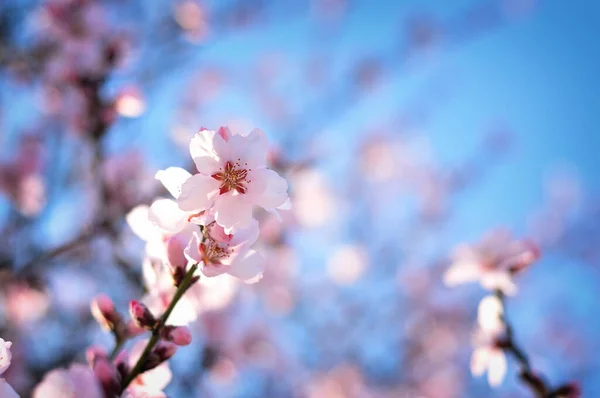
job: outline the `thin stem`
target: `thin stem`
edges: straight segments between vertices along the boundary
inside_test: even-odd
[[[516,343],[514,339],[513,329],[507,318],[506,312],[505,295],[501,290],[496,290],[495,295],[501,302],[503,311],[501,318],[505,328],[505,339],[502,343],[502,348],[507,352],[513,355],[519,364],[521,369],[520,378],[532,391],[537,398],[546,398],[550,389],[541,377],[533,373],[529,359],[525,353]]]
[[[110,360],[114,360],[123,346],[126,340],[125,338],[120,338],[119,336],[115,336],[116,342],[114,347],[109,356]]]
[[[152,335],[140,357],[134,367],[125,380],[122,385],[121,393],[125,390],[132,381],[141,373],[145,362],[154,347],[159,342],[160,331],[167,321],[170,315],[178,302],[187,290],[194,282],[194,274],[199,264],[194,264],[186,274],[176,291],[171,302],[156,326],[152,331]]]

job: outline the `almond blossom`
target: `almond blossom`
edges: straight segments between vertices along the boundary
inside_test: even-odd
[[[514,275],[520,272],[539,258],[539,250],[536,244],[527,240],[515,240],[506,230],[495,230],[485,236],[481,242],[475,245],[460,245],[454,252],[452,265],[444,275],[444,281],[447,285],[452,286],[464,283],[477,281],[485,288],[489,290],[500,290],[506,294],[513,295],[518,291],[513,279]]]
[[[84,396],[87,398],[105,398],[100,384],[93,372],[88,366],[80,364],[74,364],[68,369],[56,369],[46,374],[41,383],[37,385],[33,393],[33,398],[79,398]]]
[[[501,384],[506,374],[507,368],[507,361],[505,353],[502,346],[502,341],[504,333],[504,324],[502,320],[503,312],[503,307],[499,298],[495,296],[487,296],[481,302],[478,309],[478,322],[479,328],[476,333],[474,339],[475,349],[472,355],[471,362],[471,371],[474,376],[480,376],[487,371],[488,381],[491,386],[497,386]]]
[[[13,343],[4,340],[0,337],[0,376],[9,368],[12,358],[12,354],[10,349]],[[12,387],[7,383],[5,379],[0,378],[0,398],[19,398],[18,394],[14,391]]]
[[[225,229],[226,233],[230,233],[235,228],[246,228],[250,226],[253,216],[252,212],[255,205],[274,212],[288,207],[287,182],[274,171],[266,168],[267,142],[265,132],[255,128],[246,135],[232,134],[228,128],[222,127],[217,131],[202,129],[190,141],[190,153],[199,172],[186,180],[180,187],[180,194],[176,199],[181,210],[198,213],[204,212],[214,206],[215,221]]]
[[[214,222],[206,226],[204,237],[195,232],[185,251],[185,255],[193,262],[202,263],[201,272],[205,277],[213,277],[226,273],[240,279],[246,283],[255,283],[262,278],[264,259],[258,252],[249,248],[257,239],[259,232],[258,222],[252,218],[248,228],[238,230],[233,234],[227,234],[222,226]]]

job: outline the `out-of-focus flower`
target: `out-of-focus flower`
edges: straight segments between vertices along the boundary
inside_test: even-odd
[[[0,338],[0,376],[9,368],[12,358],[12,354],[10,349],[12,345],[12,342],[3,340],[4,339]]]
[[[539,258],[540,253],[536,244],[527,240],[515,240],[506,230],[495,230],[487,235],[478,245],[460,245],[455,251],[452,264],[444,276],[444,281],[447,285],[452,286],[468,282],[478,281],[485,289],[494,290],[498,289],[509,295],[516,294],[517,288],[513,280],[514,275],[523,270]]]
[[[190,141],[190,152],[199,172],[186,180],[181,187],[181,193],[177,200],[179,206],[182,210],[194,212],[206,211],[214,205],[216,222],[225,228],[226,233],[230,233],[235,228],[248,228],[252,220],[252,212],[255,205],[262,207],[266,210],[276,212],[278,208],[283,209],[288,207],[287,182],[274,171],[266,168],[267,142],[266,135],[260,130],[254,129],[248,135],[232,134],[228,128],[222,127],[217,131],[203,129]]]
[[[187,1],[179,2],[175,5],[174,14],[175,20],[184,31],[187,39],[194,43],[200,42],[205,39],[208,33],[208,25],[206,19],[206,12],[202,9],[200,5],[195,2],[190,0],[185,0]]]
[[[13,343],[4,340],[0,337],[0,376],[9,368],[12,358],[12,354],[10,349]],[[19,398],[18,394],[14,390],[3,378],[0,378],[0,398]]]
[[[335,282],[341,285],[350,285],[357,281],[363,274],[368,263],[368,259],[364,249],[359,246],[353,245],[345,245],[334,251],[327,264],[328,273]]]
[[[317,227],[322,226],[332,219],[335,215],[336,211],[336,200],[331,191],[327,180],[319,171],[312,169],[309,169],[298,172],[293,177],[294,195],[294,213],[301,225],[311,227]]]
[[[41,318],[47,311],[50,303],[46,294],[32,287],[25,283],[12,283],[4,288],[5,290],[3,299],[3,303],[5,307],[7,319],[11,322],[17,325],[24,325],[29,324]]]
[[[80,398],[85,396],[87,398],[104,398],[104,394],[99,382],[90,368],[84,365],[76,364],[67,369],[56,369],[46,374],[41,383],[37,385],[33,393],[33,398]]]
[[[472,355],[471,362],[471,371],[474,376],[480,376],[487,371],[488,376],[488,380],[491,386],[497,386],[501,384],[506,373],[507,367],[507,363],[506,356],[502,347],[502,340],[504,332],[504,324],[502,320],[503,312],[503,307],[499,298],[495,296],[487,296],[481,302],[478,308],[478,322],[479,328],[476,333],[474,339],[475,349]]]
[[[136,118],[143,114],[146,108],[143,96],[140,90],[135,87],[126,87],[120,92],[115,101],[115,110],[122,116],[130,118]]]
[[[202,263],[201,273],[209,278],[226,273],[242,280],[247,283],[255,283],[262,278],[264,260],[261,255],[249,247],[256,241],[259,231],[258,222],[252,219],[248,228],[239,229],[233,234],[227,234],[224,228],[215,222],[206,226],[205,239],[195,232],[185,251],[186,256],[193,262]]]

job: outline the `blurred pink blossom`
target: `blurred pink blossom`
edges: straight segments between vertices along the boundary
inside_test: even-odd
[[[480,282],[483,287],[489,290],[498,289],[509,295],[514,295],[517,291],[517,287],[513,280],[514,275],[523,270],[539,258],[540,253],[536,244],[528,240],[515,240],[506,230],[494,230],[485,236],[479,244],[473,245],[461,245],[456,248],[451,266],[444,275],[444,281],[447,285],[452,286],[468,282]]]

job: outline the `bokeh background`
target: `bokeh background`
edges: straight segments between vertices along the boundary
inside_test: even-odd
[[[5,378],[25,397],[48,370],[84,360],[85,348],[94,343],[112,348],[111,336],[102,332],[89,313],[89,301],[98,293],[107,292],[125,313],[128,301],[143,294],[142,243],[129,230],[123,217],[133,206],[166,194],[152,176],[157,170],[174,164],[192,169],[186,143],[199,128],[226,125],[237,132],[262,127],[272,143],[271,164],[289,180],[293,206],[281,223],[260,212],[260,247],[268,259],[268,270],[260,284],[245,287],[232,280],[209,281],[195,302],[194,342],[170,361],[174,377],[166,391],[172,397],[349,397],[527,397],[530,392],[517,383],[513,363],[504,384],[496,390],[469,374],[469,357],[478,301],[486,294],[478,285],[449,289],[441,283],[453,246],[477,240],[488,231],[503,227],[540,243],[543,258],[519,278],[520,294],[508,300],[508,315],[535,368],[545,374],[554,386],[576,379],[586,397],[600,396],[600,299],[600,160],[600,3],[590,0],[413,0],[395,1],[319,0],[276,1],[10,0],[0,4],[0,336],[14,342],[14,362]]]

